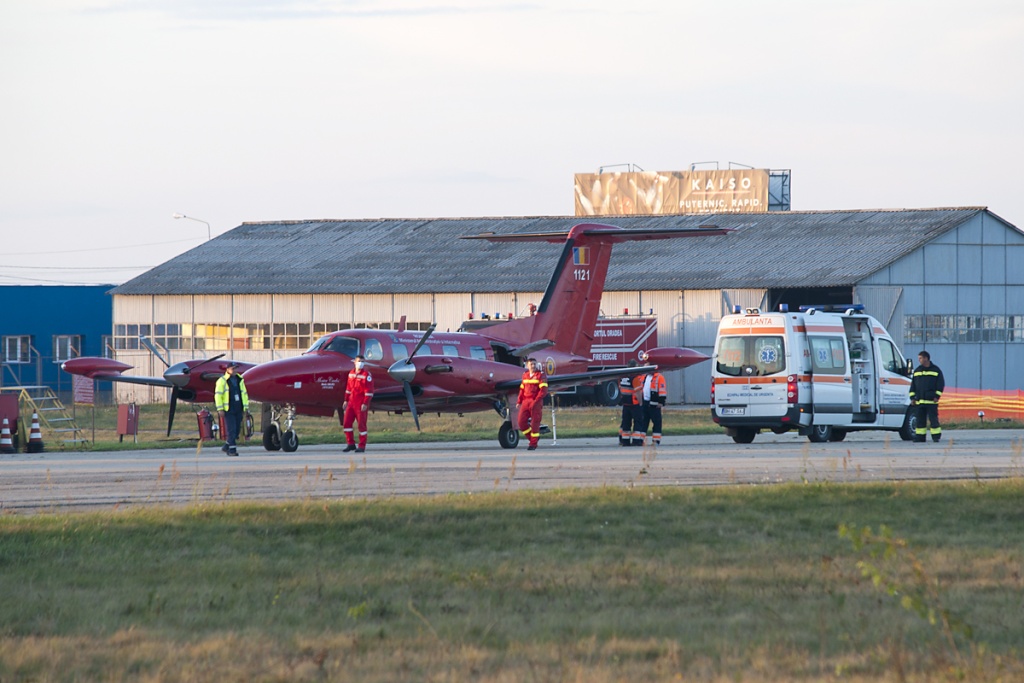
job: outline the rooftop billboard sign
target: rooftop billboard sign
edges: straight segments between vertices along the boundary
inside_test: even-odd
[[[769,208],[769,171],[749,169],[691,171],[586,173],[575,175],[575,216],[684,214],[698,213],[768,212]]]

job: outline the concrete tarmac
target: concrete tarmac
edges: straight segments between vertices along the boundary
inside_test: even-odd
[[[615,438],[542,439],[539,450],[527,451],[523,442],[518,449],[505,450],[494,441],[397,444],[372,444],[364,454],[342,453],[340,445],[302,446],[294,453],[266,452],[257,440],[239,448],[239,457],[226,457],[212,441],[199,451],[188,448],[91,453],[63,452],[0,454],[0,512],[8,514],[124,509],[138,506],[207,504],[234,501],[325,501],[343,499],[587,487],[763,485],[787,482],[858,482],[996,479],[1024,476],[1024,432],[1017,430],[965,430],[945,432],[940,443],[905,443],[893,432],[853,432],[842,442],[815,444],[794,434],[761,433],[752,444],[738,445],[723,434],[664,438],[660,447],[622,448]]]

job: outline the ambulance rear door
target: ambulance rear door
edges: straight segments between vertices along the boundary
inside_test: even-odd
[[[715,361],[715,399],[717,412],[725,425],[728,417],[757,418],[782,418],[788,411],[787,378],[788,357],[784,322],[777,316],[739,316],[729,323],[724,322],[720,329]]]
[[[853,388],[848,345],[842,322],[834,314],[819,314],[804,317],[804,326],[811,363],[811,382],[813,421],[815,425],[849,425],[852,419],[853,407]]]

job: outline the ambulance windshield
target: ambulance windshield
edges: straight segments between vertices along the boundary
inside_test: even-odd
[[[719,346],[716,370],[721,374],[731,376],[766,376],[785,372],[785,348],[783,336],[765,336],[745,335],[721,337]]]

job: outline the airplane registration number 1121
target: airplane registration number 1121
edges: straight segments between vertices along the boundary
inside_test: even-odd
[[[578,268],[574,270],[574,279],[577,281],[585,281],[590,280],[590,273],[589,269],[582,269]]]

